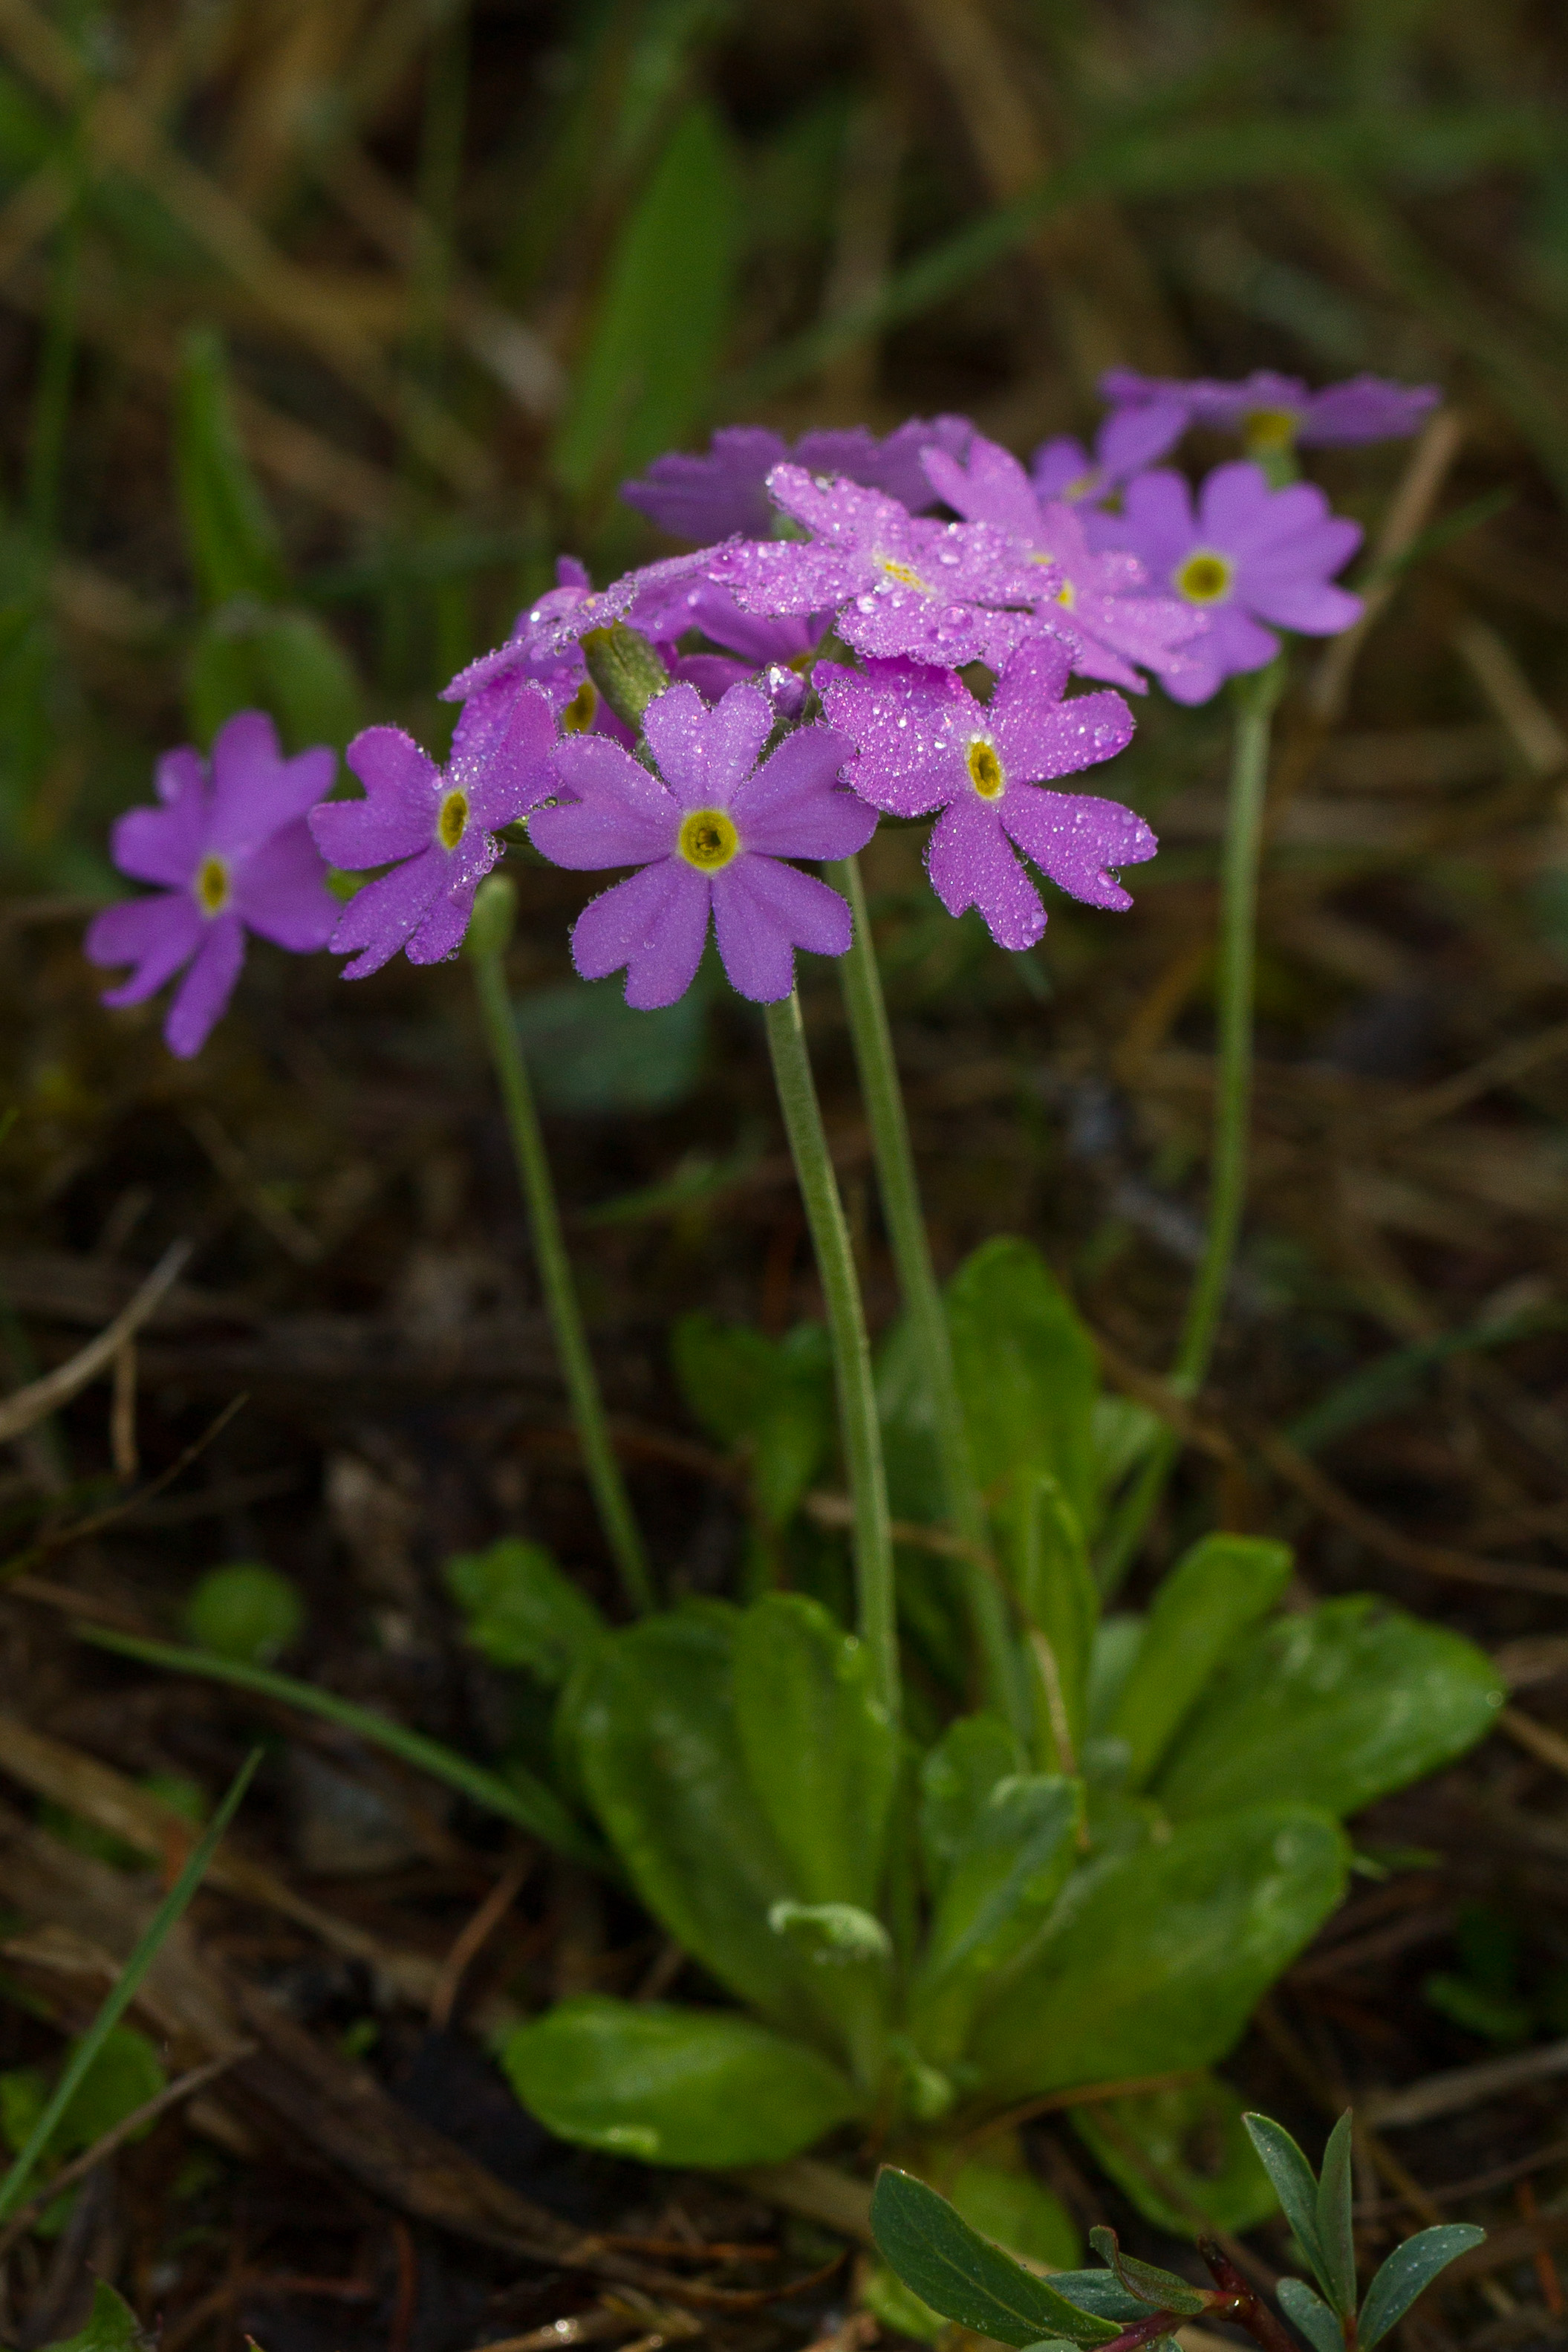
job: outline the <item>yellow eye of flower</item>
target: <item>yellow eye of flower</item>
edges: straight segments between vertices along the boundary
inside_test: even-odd
[[[983,739],[977,739],[970,745],[966,758],[970,779],[976,792],[985,800],[993,801],[1000,796],[1005,787],[1005,777],[1001,762],[994,747]]]
[[[597,712],[599,698],[598,689],[591,679],[585,677],[562,711],[560,723],[563,734],[590,731]]]
[[[1076,591],[1072,582],[1064,580],[1061,587],[1056,593],[1055,601],[1067,611],[1072,610],[1076,602]]]
[[[222,858],[210,854],[201,860],[194,881],[194,894],[203,914],[212,918],[222,912],[228,904],[231,893],[228,867]]]
[[[467,796],[461,788],[454,788],[445,796],[441,804],[436,825],[436,835],[442,847],[449,852],[455,848],[463,837],[467,826],[469,812]]]
[[[1243,419],[1243,442],[1249,452],[1260,453],[1288,449],[1292,444],[1299,421],[1295,414],[1288,410],[1265,408],[1249,412]]]
[[[737,831],[727,813],[717,810],[698,810],[688,814],[682,823],[678,837],[679,853],[696,869],[712,873],[729,864],[740,847]]]
[[[891,558],[883,560],[881,568],[890,576],[903,583],[930,593],[929,586],[912,567],[899,561]]]
[[[1196,551],[1186,559],[1174,575],[1174,583],[1181,594],[1189,601],[1198,604],[1216,604],[1228,593],[1234,572],[1234,565],[1225,557],[1210,551]]]

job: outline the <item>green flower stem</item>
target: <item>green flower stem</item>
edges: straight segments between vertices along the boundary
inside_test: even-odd
[[[1231,683],[1236,716],[1222,867],[1218,989],[1218,1031],[1208,1213],[1204,1250],[1190,1296],[1169,1385],[1179,1397],[1188,1400],[1199,1391],[1209,1370],[1246,1203],[1252,1083],[1256,913],[1273,712],[1285,679],[1281,656],[1262,670],[1238,677]],[[1134,1559],[1180,1448],[1176,1433],[1166,1426],[1113,1523],[1099,1561],[1100,1582],[1107,1596],[1118,1588]]]
[[[965,1567],[965,1599],[988,1697],[1026,1738],[1030,1730],[1026,1696],[1016,1670],[1005,1595],[984,1562],[991,1549],[987,1516],[975,1477],[953,1360],[949,1330],[930,1252],[912,1145],[858,861],[852,856],[827,866],[828,879],[848,898],[853,917],[853,940],[839,965],[861,1088],[870,1125],[883,1216],[905,1309],[911,1320],[926,1383],[948,1517],[953,1529],[972,1550]]]
[[[896,1724],[900,1709],[900,1682],[892,1542],[880,1428],[862,1304],[850,1240],[810,1064],[798,994],[764,1007],[777,1089],[821,1276],[832,1349],[841,1441],[851,1492],[859,1632],[870,1654],[878,1696]]]
[[[495,877],[481,887],[489,902],[477,909],[467,944],[486,1034],[503,1101],[514,1157],[529,1218],[535,1255],[574,1421],[599,1517],[628,1600],[640,1614],[655,1606],[647,1558],[613,1449],[568,1257],[550,1169],[508,997],[502,958],[511,911],[507,905],[504,927],[488,918],[500,904],[497,890],[511,895],[511,885]],[[497,945],[490,935],[499,928],[503,933]]]

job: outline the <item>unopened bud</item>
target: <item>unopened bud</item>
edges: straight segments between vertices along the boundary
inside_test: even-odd
[[[626,724],[640,731],[646,706],[669,688],[669,674],[653,645],[638,632],[619,620],[607,627],[589,631],[580,643],[591,678],[609,706]]]

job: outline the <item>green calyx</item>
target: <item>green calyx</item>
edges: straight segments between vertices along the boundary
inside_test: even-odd
[[[671,681],[662,660],[646,637],[619,620],[609,626],[588,632],[580,642],[591,679],[612,709],[627,725],[639,730],[648,703],[666,690]]]

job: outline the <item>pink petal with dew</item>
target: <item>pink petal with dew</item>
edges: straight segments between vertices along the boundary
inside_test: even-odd
[[[671,854],[681,812],[672,793],[615,742],[601,735],[569,738],[556,747],[551,762],[559,786],[577,797],[533,812],[528,822],[529,839],[553,864],[580,870],[647,862]]]
[[[311,748],[288,760],[283,757],[274,723],[265,712],[246,710],[234,715],[217,732],[212,752],[212,819],[207,847],[219,856],[235,859],[284,826],[302,819],[331,789],[337,774],[337,754],[325,747]]]
[[[1158,843],[1151,828],[1135,813],[1114,802],[1088,795],[1056,793],[1026,784],[1009,790],[1000,806],[1001,822],[1009,835],[1058,886],[1078,899],[1109,910],[1124,911],[1133,904],[1131,898],[1107,869],[1145,861],[1155,854]]]
[[[823,705],[830,720],[860,748],[852,780],[855,793],[876,808],[908,816],[928,814],[967,789],[965,743],[988,727],[987,715],[956,676],[904,661],[869,664],[864,675],[836,667],[821,688]]]
[[[427,915],[408,938],[404,950],[410,963],[422,966],[442,962],[458,950],[471,921],[476,890],[482,875],[471,871],[461,879],[453,879],[433,904]],[[485,870],[494,864],[499,850],[493,845]]]
[[[1207,701],[1227,677],[1263,667],[1279,650],[1279,639],[1235,604],[1214,608],[1209,614],[1209,632],[1183,649],[1183,666],[1161,680],[1166,694],[1185,705],[1193,706]]]
[[[969,794],[955,802],[935,824],[927,847],[926,865],[932,886],[948,913],[956,917],[973,906],[978,908],[998,945],[1020,951],[1034,945],[1043,933],[1047,919],[1040,897],[1014,854],[1003,832],[998,809]]]
[[[852,925],[848,902],[821,881],[774,858],[741,854],[712,878],[712,893],[716,940],[728,979],[738,993],[755,1002],[770,1003],[788,997],[794,983],[793,950],[797,947],[825,955],[844,954],[852,943]]]
[[[347,904],[329,945],[333,952],[344,955],[361,950],[345,969],[342,977],[352,981],[367,977],[383,966],[402,947],[449,881],[448,858],[434,844],[366,886]]]
[[[89,926],[82,946],[89,961],[103,968],[127,963],[136,966],[130,977],[104,993],[100,1002],[114,1008],[139,1003],[153,993],[188,961],[200,945],[204,923],[187,890],[129,900],[100,911]]]
[[[555,787],[550,758],[556,740],[556,722],[549,698],[538,684],[522,683],[508,705],[502,696],[488,694],[470,699],[458,719],[444,783],[462,788],[468,798],[470,823],[490,831],[510,824],[538,804]]]
[[[852,855],[869,840],[876,824],[876,812],[839,783],[840,774],[855,751],[850,738],[829,728],[811,726],[789,735],[737,793],[732,807],[747,849],[770,856],[834,858]]]
[[[737,541],[716,550],[709,560],[709,575],[727,589],[743,612],[769,617],[798,616],[831,611],[874,575],[871,560],[856,550],[846,551],[826,542],[772,541],[763,542]]]
[[[292,952],[308,952],[326,948],[342,911],[326,885],[324,863],[306,822],[301,819],[274,834],[235,866],[232,880],[232,908],[251,931]]]
[[[1040,520],[1038,499],[1026,471],[1011,452],[977,434],[963,465],[944,450],[931,446],[922,452],[922,466],[935,492],[965,520],[988,522],[1031,546],[1037,541]]]
[[[346,763],[367,789],[364,799],[324,803],[311,812],[308,821],[313,838],[330,865],[343,870],[357,870],[414,856],[431,843],[438,806],[440,774],[435,763],[402,730],[379,725],[363,730],[347,746]]]
[[[573,962],[581,978],[594,981],[626,967],[625,1002],[635,1009],[658,1009],[684,996],[695,975],[707,934],[711,888],[708,879],[676,856],[644,868],[589,902],[570,933]]]
[[[228,1004],[245,958],[245,929],[237,915],[219,916],[203,925],[205,934],[193,962],[175,994],[163,1025],[163,1037],[172,1054],[186,1059],[197,1053]]]
[[[731,688],[712,710],[705,705],[694,686],[678,684],[649,704],[643,715],[643,731],[659,772],[682,811],[707,807],[726,808],[755,765],[774,720],[768,698],[757,687],[744,683]]]

